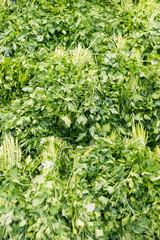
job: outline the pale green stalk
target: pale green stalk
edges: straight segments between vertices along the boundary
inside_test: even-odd
[[[10,169],[15,165],[20,166],[21,156],[21,151],[19,146],[18,143],[17,138],[15,142],[14,139],[10,134],[9,136],[5,135],[4,139],[0,148],[0,170],[4,172],[5,172]]]
[[[5,5],[8,6],[13,2],[10,0],[0,0],[0,6],[4,7]]]
[[[46,138],[47,143],[47,147],[46,148],[43,152],[41,156],[41,164],[39,168],[38,169],[43,172],[42,173],[34,179],[33,178],[33,182],[36,182],[42,180],[56,165],[58,158],[59,150],[62,146],[62,144],[61,140],[58,139],[53,136],[51,137]]]
[[[143,127],[140,123],[136,125],[133,123],[132,126],[132,140],[135,141],[135,142],[140,140],[144,145],[146,145],[148,137],[146,132]]]
[[[158,145],[155,147],[155,151],[154,152],[157,160],[160,161],[160,149]]]

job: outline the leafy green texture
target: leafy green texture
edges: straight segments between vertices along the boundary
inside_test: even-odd
[[[0,232],[4,239],[74,239],[128,239],[160,239],[160,231],[159,216],[160,212],[159,199],[160,197],[159,192],[160,183],[159,172],[160,164],[157,156],[158,147],[154,153],[147,147],[143,143],[140,139],[135,140],[129,139],[124,140],[116,134],[112,134],[107,137],[97,137],[94,146],[86,147],[78,147],[73,149],[65,143],[53,137],[41,139],[41,148],[43,149],[41,154],[34,162],[29,156],[20,168],[11,167],[9,172],[4,175],[1,181],[0,200]]]
[[[159,186],[160,182],[160,51],[160,5],[158,0],[110,0],[106,1],[94,0],[88,1],[50,0],[30,1],[24,0],[13,2],[9,0],[0,0],[0,179],[0,239],[16,239],[95,240],[137,240],[160,239],[160,226],[159,222],[160,206]]]

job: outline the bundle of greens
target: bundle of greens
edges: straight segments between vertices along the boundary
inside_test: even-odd
[[[17,0],[16,4],[9,0],[0,0],[0,179],[0,239],[16,239],[95,240],[129,240],[160,239],[159,223],[160,199],[159,193],[160,173],[160,74],[159,66],[160,52],[159,42],[160,32],[160,3],[155,0],[145,0],[137,1],[127,0],[101,1],[91,0],[71,1],[43,0],[37,1]]]

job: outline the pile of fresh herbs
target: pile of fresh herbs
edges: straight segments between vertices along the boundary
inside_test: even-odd
[[[13,2],[9,0],[0,0],[0,180],[0,240],[22,240],[26,239],[81,240],[160,240],[160,103],[160,5],[158,0],[143,0],[139,1],[125,0],[104,1],[96,0],[87,1],[51,0],[30,1],[24,0]]]

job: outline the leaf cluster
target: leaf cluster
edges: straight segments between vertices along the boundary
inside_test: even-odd
[[[160,206],[159,186],[160,182],[160,146],[160,72],[159,67],[160,49],[159,45],[160,31],[159,2],[155,0],[127,1],[95,1],[44,0],[36,1],[19,0],[15,2],[2,0],[0,10],[0,240],[16,239],[91,240],[139,240],[160,239],[160,226],[159,222]]]

